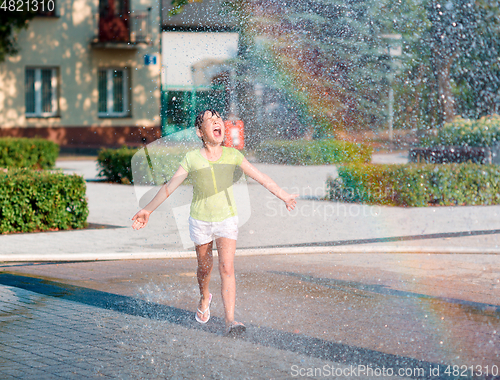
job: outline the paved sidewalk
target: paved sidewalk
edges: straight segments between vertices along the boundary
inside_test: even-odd
[[[301,167],[257,164],[258,168],[273,178],[283,187],[301,195],[296,208],[292,213],[287,212],[281,203],[266,190],[251,180],[246,184],[239,204],[240,218],[247,221],[239,228],[238,255],[326,252],[383,252],[478,253],[499,254],[500,206],[435,207],[417,208],[385,207],[323,201],[327,176],[336,176],[335,166]],[[93,228],[86,230],[31,234],[0,235],[0,261],[81,260],[93,260],[176,257],[194,257],[193,245],[183,245],[181,230],[186,235],[187,229],[179,227],[174,216],[179,208],[187,212],[190,200],[191,186],[182,186],[153,214],[147,227],[139,231],[132,231],[130,219],[139,208],[138,198],[148,189],[137,189],[132,186],[92,182],[98,173],[94,161],[67,161],[58,161],[57,165],[66,172],[81,173],[88,181],[87,186],[90,214],[88,220]],[[402,160],[400,156],[392,160]],[[187,215],[179,220],[187,220]],[[388,161],[387,157],[378,159]]]
[[[54,378],[83,379],[104,376],[135,379],[168,378],[260,379],[281,378],[334,378],[322,372],[311,376],[294,376],[300,368],[348,368],[341,378],[361,378],[351,374],[351,367],[389,368],[410,378],[446,379],[445,369],[464,365],[491,369],[500,362],[500,286],[498,275],[500,264],[496,255],[475,255],[312,254],[308,255],[277,255],[265,257],[239,257],[236,262],[238,293],[235,316],[248,326],[247,334],[236,340],[223,337],[223,310],[220,293],[220,280],[216,270],[212,278],[211,291],[214,296],[209,324],[202,326],[194,321],[197,292],[194,259],[84,262],[76,263],[32,263],[3,265],[0,274],[0,364],[0,378],[10,378],[1,374],[26,379]],[[440,376],[431,376],[428,369],[440,368]],[[474,376],[478,379],[492,379],[496,377]],[[362,378],[389,378],[369,375]]]
[[[0,312],[3,320],[0,326],[0,376],[3,380],[14,379],[143,379],[197,379],[201,378],[224,379],[286,379],[307,373],[305,368],[316,368],[316,373],[350,373],[352,366],[299,354],[238,339],[225,338],[221,334],[202,331],[160,319],[137,316],[37,294],[20,288],[0,285]],[[367,375],[359,376],[358,366],[354,378],[371,379]],[[400,378],[382,375],[381,379]],[[310,378],[320,378],[325,376],[310,376]]]
[[[174,206],[184,203],[191,188],[184,186],[152,217],[147,229],[131,231],[130,218],[139,207],[134,187],[93,182],[97,171],[93,161],[58,161],[59,168],[86,176],[90,211],[89,222],[98,227],[85,230],[0,236],[0,379],[84,379],[93,378],[140,379],[212,379],[373,378],[457,379],[444,373],[454,366],[473,366],[474,374],[458,378],[496,379],[500,358],[500,217],[500,207],[446,207],[411,209],[343,204],[321,201],[326,175],[336,175],[334,166],[300,167],[257,165],[281,185],[302,194],[295,214],[285,213],[265,189],[249,181],[248,190],[251,211],[240,231],[236,264],[238,293],[236,316],[248,326],[247,334],[235,339],[223,337],[223,310],[217,269],[212,276],[211,291],[214,295],[211,321],[201,327],[193,318],[197,298],[196,265],[192,249],[184,247],[173,214]],[[381,163],[405,157],[378,157]],[[151,260],[108,261],[122,258]],[[393,370],[384,376],[381,370]]]

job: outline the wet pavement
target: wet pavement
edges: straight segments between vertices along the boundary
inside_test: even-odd
[[[169,205],[153,215],[149,227],[138,232],[130,229],[130,218],[138,207],[133,186],[94,183],[96,171],[93,161],[59,161],[57,165],[67,172],[77,172],[86,176],[90,211],[89,221],[94,227],[86,230],[0,236],[0,379],[73,379],[106,378],[129,379],[202,378],[225,379],[362,378],[491,379],[500,378],[500,231],[499,206],[415,208],[411,209],[343,204],[323,201],[325,176],[336,174],[333,166],[304,167],[258,166],[283,186],[301,192],[296,215],[282,215],[265,189],[248,182],[252,211],[247,223],[241,227],[236,260],[237,284],[236,318],[246,323],[248,333],[235,339],[223,337],[223,312],[217,268],[212,277],[212,319],[203,326],[193,320],[198,297],[193,251],[183,248]],[[404,159],[399,156],[377,157],[380,162]],[[142,255],[143,260],[105,261]]]
[[[0,291],[2,315],[0,353],[0,378],[5,379],[99,379],[106,378],[135,379],[256,378],[287,378],[293,365],[307,362],[318,367],[323,367],[331,362],[291,352],[282,351],[273,347],[260,346],[243,340],[229,340],[220,335],[165,321],[160,318],[136,315],[38,294],[17,287],[1,286]]]
[[[26,379],[24,374],[46,372],[47,377],[82,378],[105,376],[116,378],[294,378],[310,368],[339,368],[391,368],[395,374],[413,372],[405,378],[496,378],[492,376],[446,376],[447,366],[474,366],[472,370],[495,371],[500,362],[500,263],[496,255],[396,254],[309,254],[242,257],[237,257],[237,318],[247,323],[248,333],[237,339],[223,338],[223,313],[218,274],[212,276],[212,318],[206,326],[196,324],[193,313],[198,299],[194,259],[184,259],[63,263],[12,263],[3,265],[0,276],[2,315],[0,327],[0,373]],[[440,376],[431,376],[430,368],[439,368]],[[326,370],[310,378],[328,378]],[[385,378],[373,375],[364,378]]]

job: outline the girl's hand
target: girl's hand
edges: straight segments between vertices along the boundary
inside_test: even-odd
[[[284,202],[288,211],[292,211],[295,208],[296,202],[295,198],[299,196],[299,194],[287,194],[283,199]]]
[[[138,230],[145,227],[147,225],[151,212],[144,209],[143,209],[136,213],[132,219],[135,222],[131,225],[133,229]]]

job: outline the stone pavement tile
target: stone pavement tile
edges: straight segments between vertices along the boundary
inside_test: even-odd
[[[24,331],[23,332],[23,327],[22,325],[18,326],[17,325],[13,325],[10,320],[6,320],[6,324],[8,323],[9,327],[9,331],[5,331],[4,334],[4,340],[3,340],[5,344],[11,344],[13,345],[18,343],[24,341],[23,337],[29,335],[26,333],[29,333],[29,329],[24,329]],[[14,347],[17,348],[19,347]]]
[[[25,346],[23,348],[24,352],[26,353],[21,356],[27,356],[33,358],[37,358],[42,359],[42,358],[48,362],[46,363],[53,363],[54,359],[46,355],[46,353],[51,351],[52,347],[48,346],[35,346],[30,343],[31,342],[26,342]],[[53,364],[57,364],[57,362]]]
[[[16,308],[14,304],[12,304],[5,300],[4,299],[1,305],[0,303],[0,312],[3,313],[7,314],[15,310]]]
[[[24,373],[21,369],[17,368],[4,368],[0,373],[0,375],[4,375],[11,376],[15,378],[22,378],[24,377]]]
[[[56,366],[60,364],[61,363],[59,360],[55,360],[39,356],[38,357],[34,357],[32,356],[30,361],[28,363],[31,367],[38,368],[46,368],[52,366]]]
[[[109,365],[110,364],[106,362],[97,357],[91,356],[86,356],[82,364],[82,367],[87,365],[93,367],[101,367]]]
[[[13,340],[7,334],[3,334],[3,342],[0,342],[0,352],[3,352],[4,350],[17,349],[23,349],[25,345],[23,344],[23,340],[19,339]]]
[[[71,360],[75,362],[79,361],[80,359],[84,360],[86,358],[92,357],[99,358],[99,360],[104,361],[113,361],[120,357],[118,353],[114,354],[104,353],[98,351],[88,350],[83,350],[78,352],[77,352],[73,355],[66,358],[65,357],[65,361]]]
[[[174,372],[189,368],[196,373],[196,368],[193,369],[193,362],[199,368],[198,372],[202,370],[210,378],[230,378],[236,372],[241,372],[241,378],[289,378],[291,369],[294,364],[308,363],[309,366],[322,367],[326,364],[334,364],[305,356],[239,341],[220,337],[204,336],[208,333],[197,331],[186,331],[178,334],[180,346],[186,344],[185,340],[194,339],[199,343],[188,349],[181,349],[184,355],[169,367]],[[164,344],[162,351],[149,352],[149,356],[156,363],[163,363],[162,358],[169,353]],[[172,348],[177,354],[180,348],[176,346]],[[209,351],[203,348],[211,343]],[[135,346],[130,348],[140,350],[140,347]],[[184,329],[179,326],[175,329]],[[144,335],[143,331],[138,334]],[[238,368],[233,368],[233,364]]]
[[[62,377],[54,374],[48,373],[46,372],[44,375],[39,378],[36,379],[38,380],[67,380]]]
[[[26,353],[26,351],[20,349],[12,348],[6,348],[6,349],[1,352],[0,351],[0,356],[8,360],[10,360],[17,359],[15,358]]]
[[[56,362],[56,364],[59,364],[64,357],[60,352],[54,351],[57,349],[56,346],[48,346],[46,350],[42,352],[37,353],[38,356],[44,359],[48,359],[52,360]]]
[[[74,366],[73,363],[67,362],[69,363],[62,363],[58,365],[55,365],[50,368],[50,373],[56,374],[58,375],[61,373],[71,372],[73,370],[77,368],[77,367]]]
[[[90,378],[98,374],[96,373],[89,373],[89,371],[80,370],[76,368],[72,368],[71,370],[64,371],[53,373],[56,375],[62,377],[60,378],[69,379],[83,379]]]
[[[10,365],[11,361],[4,358],[0,357],[0,368],[7,367]]]
[[[99,309],[69,301],[55,300],[50,297],[43,297],[43,309],[51,309],[51,302],[68,303],[77,312],[82,312],[91,308],[96,312],[94,321],[80,322],[93,326],[104,333],[97,337],[100,347],[115,348],[110,354],[105,348],[92,348],[76,333],[70,329],[60,329],[59,324],[50,324],[48,328],[51,333],[61,331],[61,347],[65,347],[65,342],[73,345],[71,350],[61,350],[60,365],[51,367],[51,373],[72,376],[73,372],[84,371],[90,376],[101,374],[116,376],[117,372],[147,374],[149,378],[160,378],[168,370],[175,375],[189,370],[197,378],[204,374],[213,378],[230,378],[236,371],[242,378],[277,377],[286,377],[290,372],[293,365],[316,368],[332,363],[287,351],[284,359],[283,351],[270,347],[264,347],[240,340],[227,339],[217,334],[139,317],[129,316],[118,312],[104,311],[98,314]],[[37,313],[41,318],[58,319],[55,313]],[[29,326],[31,322],[25,321],[15,328],[21,330]],[[84,368],[78,366],[78,359],[85,359],[81,362],[87,365]],[[93,361],[102,365],[93,367],[87,364]],[[58,349],[51,346],[50,350],[56,353]],[[67,320],[73,325],[81,323]],[[0,335],[5,331],[0,325]],[[105,360],[111,360],[111,365],[106,364]],[[24,293],[19,288],[16,293]]]
[[[96,372],[99,367],[100,369],[100,363],[103,361],[96,362],[95,364],[86,359],[85,360],[79,361],[72,364],[75,368],[79,368],[78,369],[92,372]]]
[[[26,322],[21,321],[17,316],[11,316],[11,318],[7,318],[9,325],[12,329],[12,335],[14,335],[18,336],[20,333],[21,329],[25,324]]]
[[[6,380],[19,379],[19,377],[15,377],[11,375],[4,373],[0,371],[0,373],[2,380]]]
[[[13,358],[11,361],[11,363],[15,363],[19,368],[22,368],[24,366],[28,367],[32,367],[34,363],[35,365],[38,364],[34,359],[33,355],[25,355],[27,356]]]
[[[67,359],[68,357],[73,355],[74,354],[70,351],[66,350],[63,348],[56,347],[52,346],[48,346],[46,351],[42,352],[39,353],[39,356],[45,357],[59,361],[62,361]]]
[[[60,341],[60,345],[52,345],[56,347],[56,349],[60,349],[62,354],[67,355],[73,355],[74,350],[79,348],[79,346],[78,342],[74,340],[74,336],[70,335],[66,335],[60,334],[56,337],[61,339]]]
[[[277,375],[285,375],[277,370],[264,369],[260,366],[256,366],[242,365],[234,360],[226,359],[203,358],[197,357],[191,361],[159,362],[152,372],[157,375],[166,375],[167,373],[174,378],[199,378],[203,376],[208,378],[219,379],[229,379],[262,378],[273,378]]]
[[[93,355],[104,355],[109,354],[104,350],[99,348],[93,345],[91,345],[79,339],[75,339],[75,344],[73,344],[73,346],[68,349],[73,355],[80,354],[88,352],[92,352]]]
[[[31,367],[33,368],[23,368],[24,378],[27,379],[39,379],[43,378],[49,374],[46,369],[35,368]]]
[[[131,370],[128,368],[124,370],[123,367],[107,366],[105,367],[95,368],[94,370],[96,375],[98,375],[106,377],[116,378],[116,376],[122,373],[127,373]],[[130,368],[130,365],[126,366]]]
[[[45,344],[49,343],[55,336],[52,334],[48,334],[44,331],[40,331],[48,326],[41,326],[30,321],[26,323],[26,335],[24,336],[24,340],[33,342],[35,344],[42,342]]]

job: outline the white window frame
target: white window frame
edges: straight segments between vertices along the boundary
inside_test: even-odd
[[[57,68],[39,67],[26,67],[25,72],[25,76],[27,70],[31,69],[35,71],[34,84],[34,94],[35,112],[32,113],[27,111],[25,112],[26,117],[50,117],[57,116],[58,112],[58,87]],[[51,106],[52,110],[49,112],[42,112],[42,84],[41,71],[47,69],[51,69]]]
[[[98,117],[128,117],[130,114],[130,109],[128,89],[128,68],[102,68],[102,67],[97,70],[106,72],[106,104],[107,112],[102,112],[98,111]],[[123,78],[122,89],[123,97],[122,101],[123,105],[123,112],[117,112],[113,111],[114,106],[113,85],[113,71],[119,71],[123,72]],[[99,90],[99,82],[98,84],[98,92]]]

